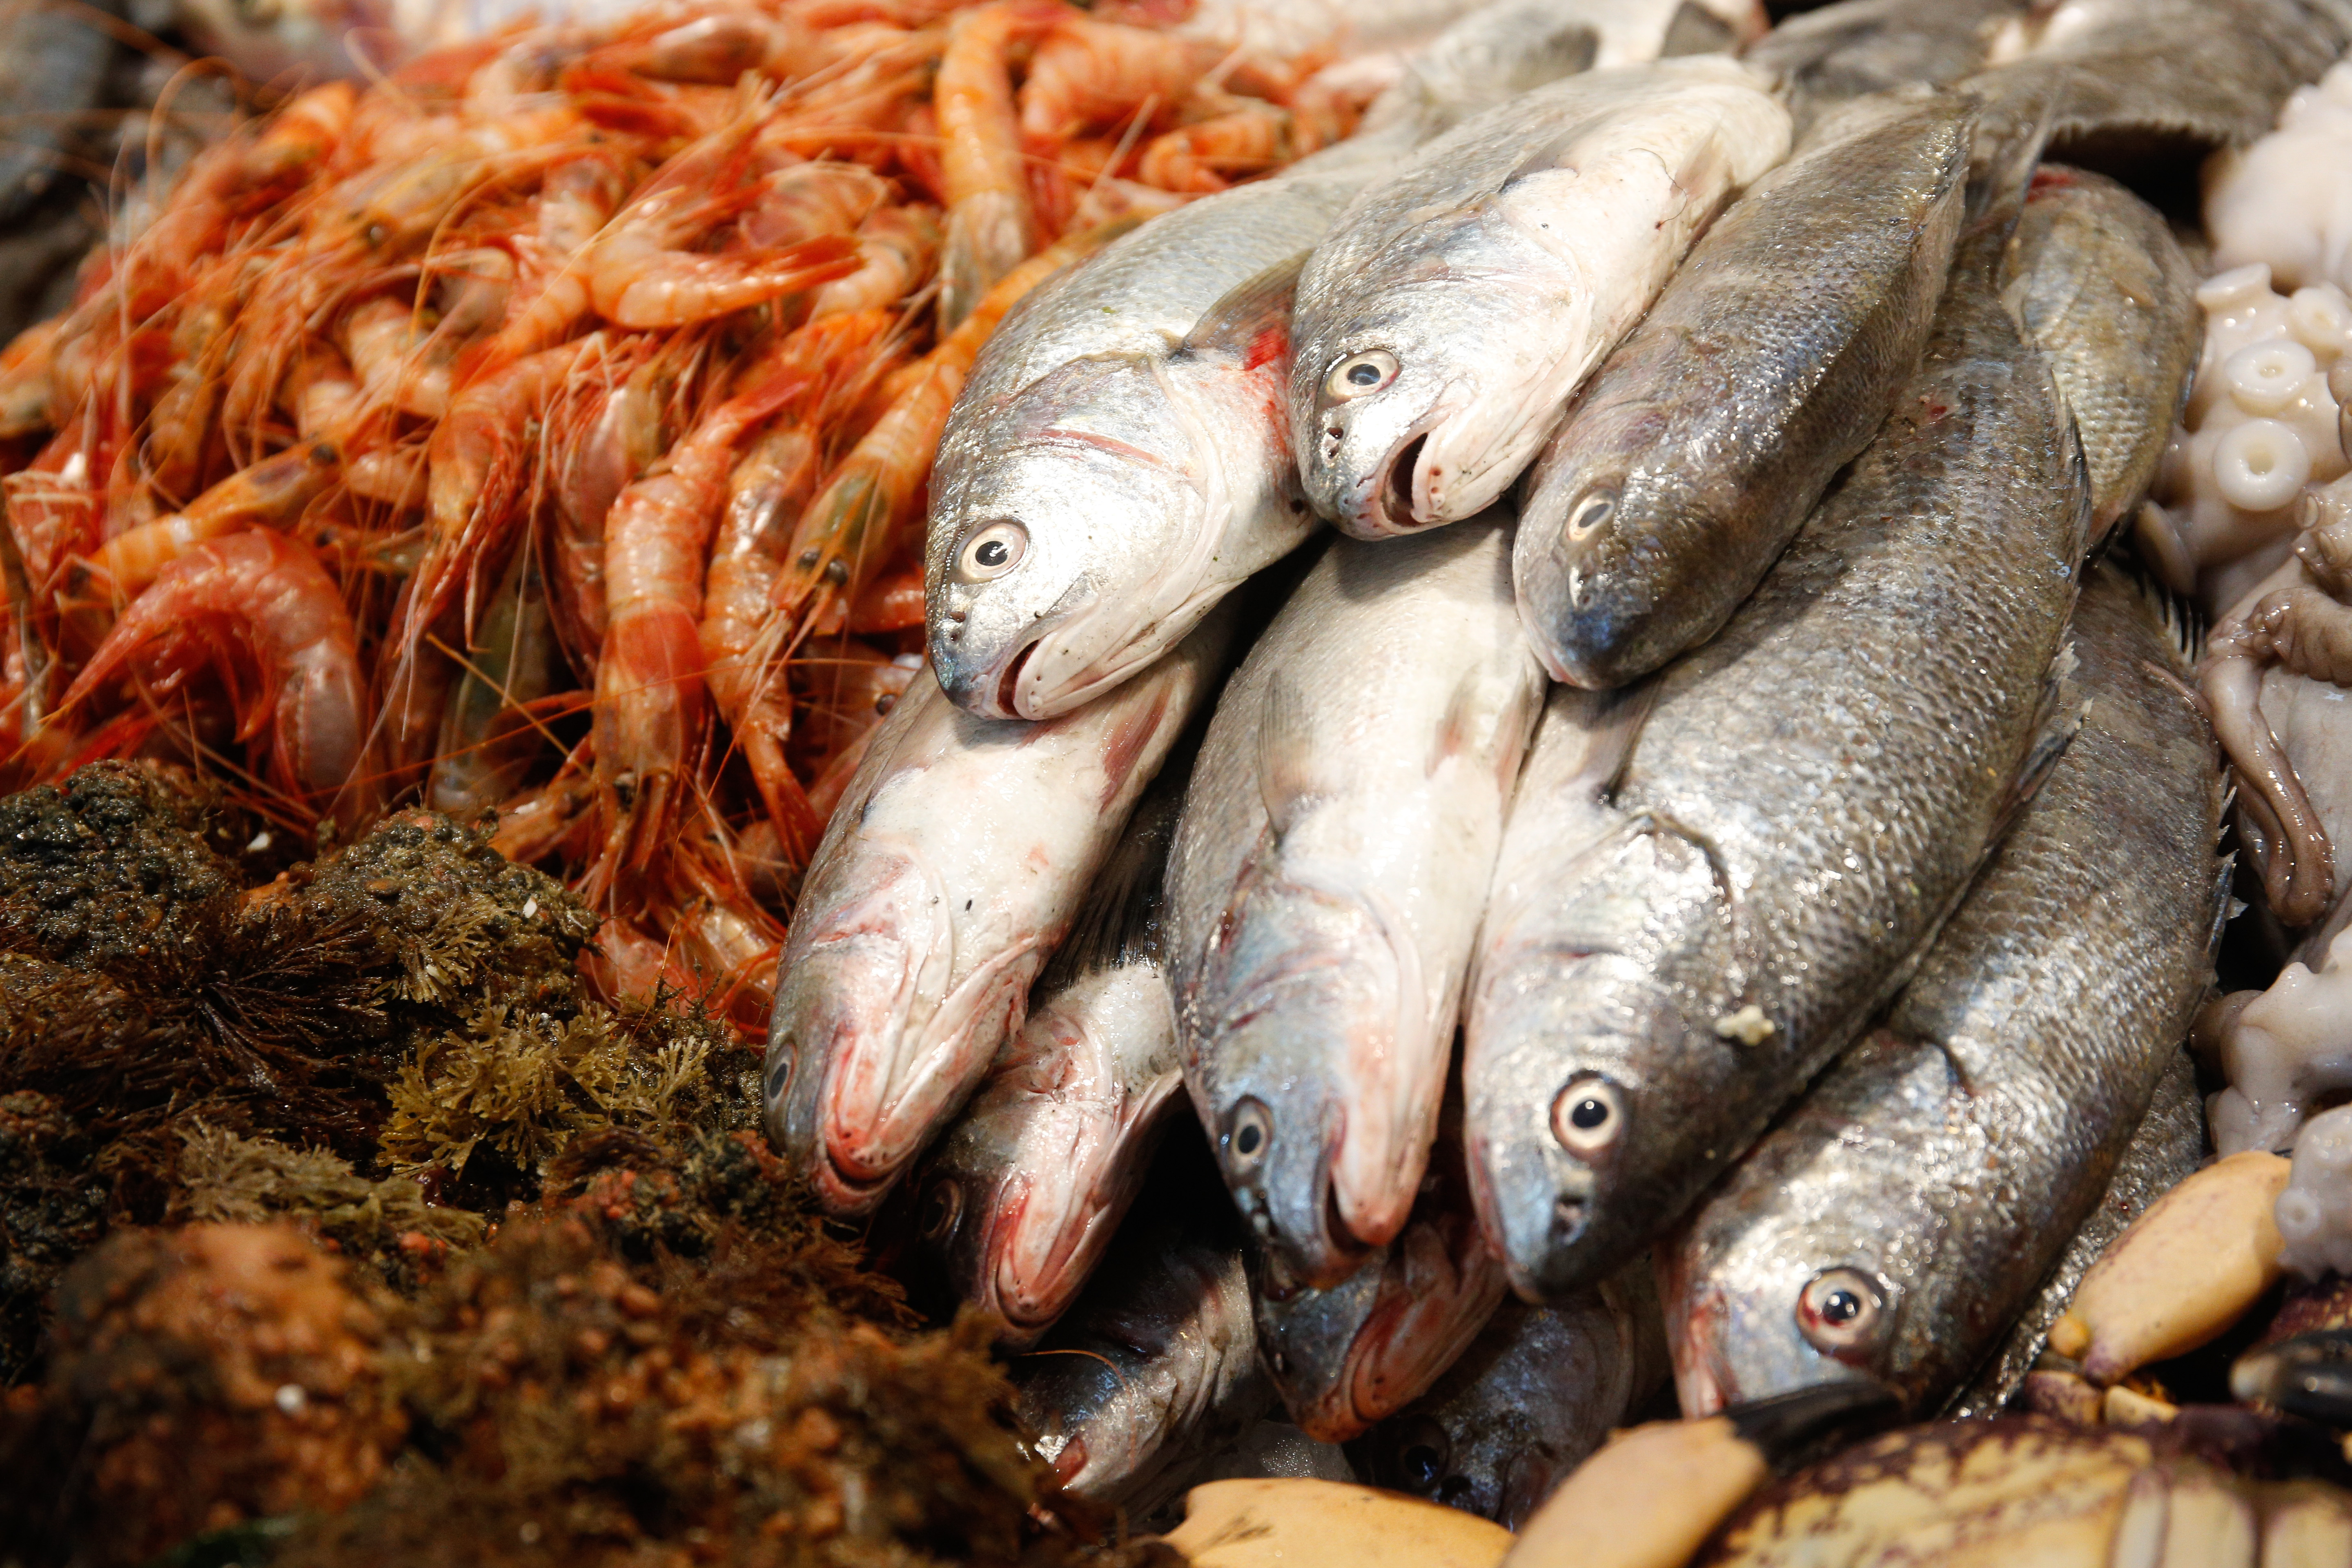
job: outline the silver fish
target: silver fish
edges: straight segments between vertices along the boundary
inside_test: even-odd
[[[961,1108],[1006,1038],[1021,1026],[1031,984],[1064,934],[1141,795],[1221,671],[1230,616],[1201,626],[1173,658],[1103,700],[1054,721],[1002,722],[974,719],[951,706],[928,674],[919,676],[877,731],[810,865],[782,957],[766,1058],[767,1125],[772,1141],[812,1182],[820,1203],[838,1215],[868,1213],[940,1128]]]
[[[1519,845],[1516,821],[1499,858],[1530,889],[1490,910],[1465,1020],[1467,1135],[1481,1215],[1523,1296],[1549,1300],[1618,1268],[1743,1152],[1780,1106],[1841,1050],[1905,978],[1905,967],[1954,906],[2000,825],[2063,732],[2045,710],[2087,529],[2082,460],[2042,358],[2024,344],[1994,292],[1996,265],[2024,182],[2021,170],[1964,241],[1923,365],[1884,427],[1725,632],[1666,669],[1598,836]]]
[[[1186,770],[1171,763],[1153,784],[1074,922],[1072,932],[1041,974],[1025,1022],[1000,1052],[972,1100],[908,1182],[914,1247],[943,1275],[955,1299],[1002,1317],[1008,1346],[1029,1345],[1063,1313],[1100,1259],[1136,1194],[1181,1093],[1172,994],[1165,962],[1160,892]]]
[[[1361,188],[1390,173],[1417,142],[1525,79],[1580,68],[1580,58],[1547,50],[1539,30],[1526,58],[1504,61],[1450,33],[1433,44],[1433,75],[1383,100],[1383,126],[1297,163],[1280,175],[1191,203],[1124,237],[1024,298],[988,342],[950,416],[932,475],[926,548],[927,630],[932,666],[956,704],[982,716],[1042,719],[1065,711],[1150,665],[1241,582],[1304,542],[1318,524],[1300,492],[1281,402],[1287,381],[1291,299],[1300,261]],[[1553,27],[1581,38],[1577,4],[1552,0]]]
[[[1517,1530],[1560,1482],[1665,1381],[1668,1364],[1659,1302],[1645,1264],[1549,1308],[1508,1301],[1425,1397],[1347,1449],[1371,1483],[1434,1500]]]
[[[2159,214],[2113,180],[2084,171],[2046,164],[2036,174],[2009,255],[2003,299],[2029,341],[2043,352],[2083,441],[2092,491],[2094,528],[2104,533],[2143,497],[2156,473],[2203,346],[2203,316],[2194,295],[2201,278]]]
[[[1291,431],[1309,500],[1344,531],[1367,539],[1465,519],[1495,501],[1532,459],[1570,395],[1655,295],[1687,247],[1729,196],[1776,163],[1788,150],[1788,117],[1748,71],[1717,56],[1572,76],[1476,116],[1423,147],[1399,173],[1352,201],[1306,265],[1297,285],[1288,401]]]
[[[2070,627],[2086,711],[2081,728],[1879,1027],[1836,1065],[1696,1209],[1685,1231],[1661,1249],[1660,1268],[1683,1409],[1692,1415],[1825,1382],[1871,1379],[1897,1392],[1914,1412],[1933,1411],[1992,1350],[2104,1194],[2209,986],[2226,896],[2224,865],[2216,853],[2223,794],[2216,744],[2189,685],[2189,663],[2148,595],[2116,568],[2092,573]]]
[[[1842,0],[1790,16],[1741,54],[1744,64],[1777,80],[1801,138],[1821,116],[1851,100],[1917,83],[1942,88],[1981,68],[2001,22],[2025,10],[2025,0]]]
[[[2171,1051],[2149,1108],[2124,1153],[2099,1205],[2077,1229],[2035,1295],[1995,1352],[1947,1402],[1940,1415],[1948,1419],[1985,1418],[1999,1413],[2021,1385],[2044,1348],[2051,1327],[2066,1310],[2083,1277],[2111,1243],[2158,1197],[2199,1168],[2208,1152],[2205,1120],[2190,1058],[2185,1051]]]
[[[1761,178],[1711,227],[1643,321],[1611,355],[1570,410],[1530,475],[1513,562],[1518,605],[1530,638],[1554,678],[1590,687],[1614,687],[1648,673],[1718,630],[1783,551],[1835,474],[1869,442],[1919,363],[1957,239],[1976,111],[1957,95],[1905,93],[1872,99],[1840,114],[1801,155]]]
[[[1196,1202],[1199,1161],[1181,1157],[1160,1161],[1139,1206],[1137,1222],[1124,1227],[1077,1303],[1036,1350],[1013,1362],[1015,1415],[1063,1487],[1083,1498],[1145,1515],[1184,1479],[1192,1462],[1229,1447],[1273,1408],[1276,1392],[1256,1362],[1239,1226],[1223,1205]]]
[[[1409,543],[1335,542],[1307,573],[1221,696],[1202,748],[1169,866],[1169,893],[1185,1079],[1237,1203],[1287,1275],[1308,1286],[1334,1285],[1403,1227],[1423,1175],[1450,1058],[1461,985],[1512,784],[1541,700],[1543,679],[1511,610],[1507,513]]]
[[[1459,1101],[1452,1101],[1452,1135],[1442,1131],[1406,1228],[1342,1283],[1324,1289],[1292,1288],[1261,1260],[1251,1273],[1260,1357],[1299,1428],[1317,1438],[1334,1443],[1356,1437],[1421,1395],[1484,1327],[1508,1288],[1502,1268],[1479,1230],[1468,1194],[1458,1134]]]
[[[1985,100],[1984,146],[2003,146],[2031,125],[2046,127],[2050,157],[2116,174],[2188,167],[2220,147],[2243,144],[2269,132],[2289,91],[2317,78],[2352,43],[2352,12],[2331,0],[2061,0],[2033,6],[2005,23],[1992,42],[1990,66],[1959,84]]]

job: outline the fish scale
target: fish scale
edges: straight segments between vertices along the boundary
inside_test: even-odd
[[[1609,1273],[1677,1216],[1759,1133],[1774,1111],[1853,1038],[1958,900],[2052,729],[2049,693],[2087,526],[2083,462],[2049,375],[1992,291],[2018,191],[1965,240],[1921,369],[1884,428],[1724,632],[1659,676],[1641,732],[1612,793],[1568,829],[1540,810],[1507,829],[1498,861],[1513,882],[1490,905],[1468,999],[1465,1069],[1473,1178],[1482,1218],[1523,1296],[1550,1298]]]

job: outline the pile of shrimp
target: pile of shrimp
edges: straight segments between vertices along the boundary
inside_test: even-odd
[[[681,994],[760,1030],[794,885],[875,725],[919,666],[923,488],[945,416],[987,332],[1025,289],[1137,221],[1290,160],[1348,132],[1355,105],[1315,87],[1318,58],[1263,58],[1205,37],[1166,3],[1084,11],[1054,0],[725,0],[656,6],[614,27],[525,27],[426,55],[362,89],[342,81],[298,91],[201,154],[168,191],[150,194],[151,221],[90,258],[70,311],[27,331],[0,355],[6,600],[0,785],[24,788],[103,756],[165,757],[221,779],[296,840],[346,838],[387,808],[415,802],[494,826],[499,848],[564,876],[605,914],[592,976],[614,997]]]

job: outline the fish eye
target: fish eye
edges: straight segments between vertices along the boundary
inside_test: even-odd
[[[1885,1300],[1878,1283],[1864,1272],[1850,1268],[1834,1268],[1816,1275],[1800,1294],[1795,1313],[1800,1331],[1811,1345],[1826,1354],[1844,1358],[1872,1348],[1882,1334],[1885,1321]]]
[[[938,1242],[952,1231],[960,1215],[962,1199],[960,1184],[951,1178],[942,1178],[933,1184],[925,1196],[918,1220],[919,1234],[927,1241]]]
[[[1394,1467],[1397,1481],[1403,1489],[1425,1495],[1435,1492],[1447,1479],[1451,1461],[1451,1442],[1446,1431],[1433,1420],[1424,1417],[1414,1421],[1399,1436],[1394,1452]]]
[[[956,582],[970,584],[986,582],[1002,575],[1017,566],[1025,555],[1029,539],[1025,527],[1016,521],[1004,518],[982,527],[967,541],[958,553],[953,574]]]
[[[1556,1138],[1573,1155],[1589,1160],[1607,1152],[1621,1137],[1625,1119],[1622,1097],[1617,1086],[1595,1075],[1572,1079],[1556,1099],[1552,1110],[1552,1126]]]
[[[1271,1142],[1272,1122],[1270,1112],[1261,1101],[1253,1097],[1245,1097],[1236,1105],[1228,1139],[1235,1170],[1244,1173],[1262,1162]]]
[[[1326,377],[1325,393],[1330,400],[1343,401],[1378,391],[1393,380],[1399,370],[1399,363],[1393,355],[1382,350],[1370,350],[1346,358],[1338,363]]]
[[[1603,487],[1589,491],[1574,510],[1570,521],[1569,531],[1571,538],[1580,540],[1589,536],[1606,523],[1612,514],[1618,499],[1615,490]]]

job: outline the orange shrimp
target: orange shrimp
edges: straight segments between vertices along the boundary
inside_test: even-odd
[[[239,721],[236,739],[247,742],[268,728],[271,775],[289,797],[317,805],[348,828],[373,815],[373,798],[362,764],[367,718],[355,629],[337,588],[306,543],[262,529],[205,542],[173,563],[128,608],[61,700],[69,709],[129,668],[146,676],[152,694],[167,693],[205,664],[214,666],[235,690],[249,676],[255,689]]]
[[[536,720],[535,706],[553,690],[560,660],[539,573],[528,552],[517,552],[475,644],[467,651],[465,673],[451,694],[439,733],[437,751],[425,787],[425,803],[434,809],[467,821],[512,795],[539,752],[543,720]]]
[[[1020,95],[1020,130],[1033,149],[1049,149],[1085,130],[1112,124],[1150,106],[1174,107],[1218,58],[1215,48],[1171,34],[1069,15],[1058,19],[1039,43]]]
[[[546,784],[498,805],[498,824],[489,843],[509,861],[533,864],[561,851],[574,858],[589,853],[589,844],[581,841],[593,835],[597,791],[583,744],[574,749],[554,778]]]
[[[109,539],[83,563],[82,579],[100,593],[118,600],[134,599],[170,565],[205,542],[252,529],[280,527],[335,479],[342,458],[333,443],[323,439],[309,442],[240,471],[205,491],[182,511],[159,518]]]
[[[1210,195],[1224,189],[1236,180],[1252,176],[1315,149],[1296,140],[1293,116],[1275,105],[1249,103],[1217,116],[1188,124],[1155,138],[1144,150],[1138,170],[1143,183],[1173,192]]]
[[[614,44],[599,52],[600,62],[660,80],[734,86],[746,72],[758,71],[784,79],[803,76],[830,62],[836,56],[834,41],[788,15],[727,9],[667,29],[643,39]]]
[[[940,230],[935,210],[923,205],[879,206],[859,225],[856,236],[861,264],[855,272],[820,286],[810,297],[811,320],[896,305],[920,286],[929,275],[940,247]]]
[[[585,261],[590,245],[628,194],[634,158],[619,147],[594,147],[553,166],[544,178],[537,213],[536,247],[540,274],[516,291],[507,321],[460,362],[460,384],[560,342],[591,309]]]
[[[648,474],[624,491],[606,520],[604,561],[608,624],[598,666],[593,731],[599,776],[622,795],[627,826],[623,864],[642,868],[669,827],[677,805],[679,775],[700,740],[706,693],[699,637],[705,562],[738,445],[749,430],[807,390],[807,372],[789,364],[714,408]]]
[[[6,522],[36,594],[46,598],[59,566],[70,556],[93,545],[98,536],[105,479],[111,474],[116,456],[110,445],[96,437],[87,417],[60,429],[25,468],[0,479],[6,499]]]
[[[703,235],[755,194],[741,182],[745,147],[756,121],[748,111],[731,125],[688,147],[665,164],[590,246],[585,267],[590,296],[598,313],[622,327],[648,328],[680,326],[743,310],[846,274],[856,266],[856,247],[841,235],[825,236],[773,253],[727,257],[704,255],[679,248]]]
[[[58,418],[52,369],[63,319],[42,321],[22,331],[0,353],[0,439],[18,438],[52,427]]]
[[[557,638],[583,679],[593,679],[607,621],[604,572],[605,520],[619,494],[668,448],[702,360],[698,346],[681,337],[649,353],[636,342],[606,359],[572,388],[557,428],[547,467],[552,505],[545,553]]]
[[[919,670],[921,660],[913,655],[891,658],[845,637],[836,649],[822,658],[801,658],[793,665],[793,686],[801,722],[793,739],[795,761],[814,781],[808,788],[809,802],[821,821],[830,816],[856,771],[876,730]]]
[[[941,173],[948,210],[938,313],[943,330],[955,328],[969,315],[990,288],[1036,247],[1037,238],[1007,57],[1013,45],[1053,24],[1060,8],[1044,9],[1027,0],[995,0],[954,16],[936,79],[933,105],[941,142]]]
[[[780,248],[821,236],[853,234],[866,219],[883,208],[892,193],[888,182],[857,163],[830,161],[795,163],[763,178],[760,194],[738,220],[739,241],[753,250]]]
[[[1013,302],[1052,273],[1098,248],[1133,226],[1118,223],[1059,242],[1006,274],[957,328],[926,357],[891,405],[837,467],[796,528],[775,599],[785,614],[804,626],[814,622],[835,599],[855,601],[869,571],[886,559],[895,536],[909,521],[950,412],[982,345]]]

